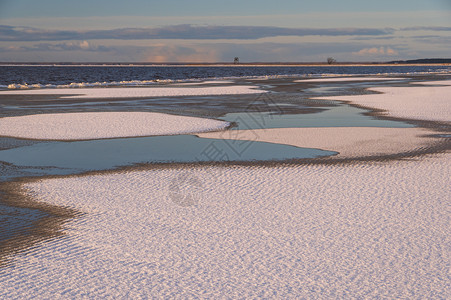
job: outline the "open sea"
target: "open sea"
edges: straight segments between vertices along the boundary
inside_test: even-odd
[[[318,77],[336,75],[411,75],[450,73],[451,66],[431,66],[427,65],[405,66],[284,66],[114,66],[64,66],[23,66],[7,65],[0,67],[0,89],[29,88],[38,88],[108,86],[141,86],[175,82],[230,79],[264,77]]]

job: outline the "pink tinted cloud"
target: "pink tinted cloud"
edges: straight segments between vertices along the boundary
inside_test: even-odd
[[[393,56],[398,54],[398,52],[397,51],[389,47],[382,47],[376,48],[378,47],[375,47],[371,48],[366,48],[359,50],[361,51],[353,52],[354,55],[365,56],[382,56],[380,55]]]

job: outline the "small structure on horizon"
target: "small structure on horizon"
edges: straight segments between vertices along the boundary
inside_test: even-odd
[[[239,57],[235,57],[234,60],[234,64],[239,64]]]

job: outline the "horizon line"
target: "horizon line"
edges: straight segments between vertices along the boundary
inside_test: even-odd
[[[27,62],[4,62],[0,61],[0,65],[22,65],[67,66],[83,65],[90,66],[158,66],[225,66],[301,66],[335,66],[358,65],[382,65],[386,64],[395,65],[407,65],[412,64],[419,65],[417,64],[428,65],[451,65],[451,58],[425,58],[421,59],[398,60],[380,62],[362,61],[350,61],[329,63],[325,61],[319,62],[263,62],[259,61],[253,62],[178,62],[107,62],[109,61],[101,62],[72,62],[66,61],[44,62],[31,61]]]

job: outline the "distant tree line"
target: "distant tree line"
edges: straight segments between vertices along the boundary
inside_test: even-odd
[[[406,60],[401,60],[388,62],[390,63],[394,63],[411,64],[434,64],[447,63],[451,63],[451,59],[438,58],[435,58],[431,59],[424,59]]]

